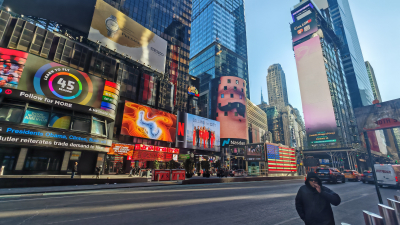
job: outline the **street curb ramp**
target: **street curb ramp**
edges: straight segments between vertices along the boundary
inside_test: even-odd
[[[304,176],[287,176],[283,177],[255,177],[231,178],[221,178],[201,179],[193,179],[181,181],[183,185],[192,184],[198,184],[217,183],[221,183],[240,182],[261,181],[276,180],[289,180],[300,179],[304,179]]]

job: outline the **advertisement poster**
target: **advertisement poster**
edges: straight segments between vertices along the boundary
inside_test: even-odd
[[[27,61],[19,83],[18,84],[18,89],[45,96],[49,98],[62,100],[77,104],[90,106],[97,108],[101,107],[105,81],[101,78],[89,75],[85,73],[45,59],[34,55],[30,54]]]
[[[211,110],[212,115],[215,115],[216,120],[220,122],[220,138],[234,139],[247,141],[248,137],[248,133],[246,109],[246,85],[244,80],[240,78],[231,76],[225,76],[213,79],[212,81],[211,96],[216,96],[216,98],[211,100]]]
[[[65,129],[69,129],[70,128],[71,116],[66,116],[63,114],[53,113],[50,118],[49,125],[49,127]]]
[[[306,129],[307,139],[310,145],[335,143],[337,140],[337,126],[332,103],[331,95],[326,72],[320,40],[318,36],[317,36],[293,47],[294,49],[298,75]]]
[[[145,106],[134,103],[125,100],[125,105],[121,129],[121,134],[126,135],[157,140],[171,142],[175,141],[176,125],[176,115],[171,114]]]
[[[26,60],[29,54],[21,51],[3,48],[0,48],[0,87],[16,88],[17,87],[23,71]]]
[[[193,95],[193,96],[197,97],[201,96],[199,94],[199,88],[200,82],[199,84],[199,79],[197,78],[190,77],[189,80],[188,93],[189,95]]]
[[[177,147],[213,151],[219,151],[220,143],[220,123],[217,121],[182,112],[178,112],[177,135]]]
[[[97,0],[89,33],[88,39],[89,39],[95,42],[100,41],[103,46],[108,46],[109,49],[116,49],[117,52],[126,54],[133,59],[150,66],[154,69],[162,73],[165,73],[165,69],[167,45],[167,41],[158,36],[130,18],[118,10],[102,0]]]
[[[265,155],[264,144],[260,143],[262,144],[248,144],[246,147],[246,160],[251,161],[264,161],[265,159]]]
[[[31,109],[27,109],[23,119],[22,123],[29,124],[44,126],[48,125],[47,124],[48,119],[49,115],[49,112],[42,111],[38,110]]]
[[[295,42],[305,37],[318,31],[318,25],[314,14],[311,14],[291,24],[292,39],[294,43]]]

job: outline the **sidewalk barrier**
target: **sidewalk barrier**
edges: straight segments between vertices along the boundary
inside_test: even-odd
[[[400,202],[389,198],[387,198],[388,204],[391,207],[395,210],[396,216],[398,223],[400,223]]]
[[[367,211],[363,211],[364,221],[365,221],[365,225],[384,225],[384,221],[382,217],[378,215]]]
[[[392,208],[388,206],[382,204],[378,204],[379,211],[381,216],[384,218],[385,224],[386,225],[399,225],[399,223],[397,221],[395,209]]]

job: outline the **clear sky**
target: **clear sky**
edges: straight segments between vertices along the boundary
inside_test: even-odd
[[[302,112],[301,98],[294,55],[291,38],[290,25],[292,21],[290,13],[292,7],[300,1],[298,0],[245,0],[247,35],[247,40],[251,101],[256,104],[259,104],[261,100],[261,86],[263,91],[264,100],[268,99],[266,79],[269,66],[275,63],[280,63],[286,75],[289,103],[300,110]],[[365,61],[369,61],[374,69],[376,76],[379,88],[383,101],[387,101],[400,98],[400,59],[399,55],[400,51],[400,28],[399,30],[400,19],[398,12],[400,5],[400,0],[384,0],[384,5],[382,1],[365,0],[349,0],[352,13]]]

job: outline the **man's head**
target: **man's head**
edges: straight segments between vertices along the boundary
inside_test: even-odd
[[[75,165],[78,165],[78,162],[75,162]]]
[[[312,172],[311,172],[307,174],[307,178],[305,182],[306,185],[313,187],[314,187],[316,183],[317,184],[320,186],[322,186],[322,182],[321,181],[318,177],[316,173]]]

